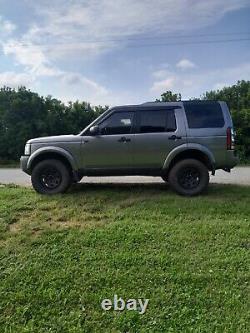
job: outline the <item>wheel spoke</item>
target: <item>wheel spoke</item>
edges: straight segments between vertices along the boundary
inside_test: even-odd
[[[51,190],[56,188],[60,185],[62,180],[60,172],[55,168],[53,167],[48,167],[41,171],[40,180],[41,184],[46,188]]]
[[[194,189],[199,185],[200,181],[200,175],[199,170],[193,167],[187,167],[180,170],[180,171],[177,178],[180,185],[185,189],[190,190]]]

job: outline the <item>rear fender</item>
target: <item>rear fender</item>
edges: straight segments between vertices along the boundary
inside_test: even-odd
[[[215,168],[215,160],[214,156],[210,150],[206,147],[202,145],[194,143],[192,144],[188,143],[179,146],[172,150],[170,154],[167,157],[165,161],[163,166],[163,170],[168,170],[171,163],[178,155],[184,152],[188,152],[190,150],[194,150],[203,153],[208,159],[211,166],[213,172]]]

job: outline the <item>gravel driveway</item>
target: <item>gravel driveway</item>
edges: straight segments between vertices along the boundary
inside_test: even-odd
[[[211,176],[209,180],[213,183],[230,184],[246,185],[250,185],[250,167],[236,167],[229,173],[219,170],[216,172],[216,176]],[[122,177],[119,176],[115,177],[84,177],[81,183],[160,183],[164,181],[159,177],[154,177],[132,176],[126,176]],[[30,181],[30,177],[24,173],[19,169],[15,168],[3,169],[0,168],[0,184],[8,184],[13,183],[17,185],[27,186],[31,185]]]

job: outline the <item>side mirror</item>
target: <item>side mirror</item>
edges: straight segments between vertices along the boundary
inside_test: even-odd
[[[97,125],[90,127],[89,131],[91,135],[93,135],[94,136],[99,134],[100,130],[99,126]]]

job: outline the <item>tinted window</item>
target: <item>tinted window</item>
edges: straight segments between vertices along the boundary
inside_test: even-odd
[[[102,135],[126,134],[129,134],[131,131],[134,113],[135,112],[115,112],[109,117],[103,121],[100,125],[100,131]]]
[[[224,119],[222,111],[219,103],[215,102],[206,102],[198,103],[188,102],[184,102],[184,105],[186,113],[189,128],[220,128],[224,126]]]
[[[149,111],[144,111],[140,112],[140,133],[145,133],[164,132],[168,132],[175,131],[176,129],[176,122],[175,117],[174,110],[153,110]]]
[[[172,132],[176,131],[177,127],[176,126],[176,119],[174,110],[170,110],[168,111],[167,112],[167,120],[166,131],[168,132]]]

